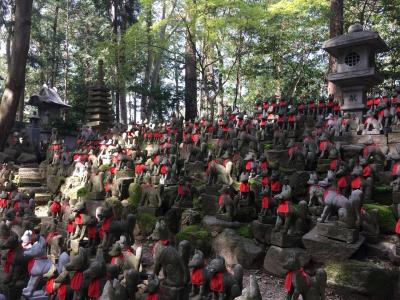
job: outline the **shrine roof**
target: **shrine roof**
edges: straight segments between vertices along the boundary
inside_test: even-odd
[[[64,102],[54,88],[50,88],[45,85],[44,85],[41,89],[38,94],[33,94],[29,99],[28,104],[31,105],[35,106],[39,106],[42,104],[54,105],[63,107],[70,108],[71,106]]]

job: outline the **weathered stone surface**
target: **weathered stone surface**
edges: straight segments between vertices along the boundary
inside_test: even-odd
[[[256,220],[251,223],[251,229],[253,236],[257,241],[262,243],[265,244],[270,244],[271,240],[271,234],[272,230],[275,226],[271,224],[265,224]]]
[[[37,163],[38,160],[37,159],[36,155],[28,153],[21,153],[18,157],[17,159],[17,163],[22,164],[33,163]]]
[[[7,153],[1,152],[0,153],[0,163],[7,162],[5,161],[10,161],[11,159],[11,158]]]
[[[212,247],[215,253],[224,257],[228,265],[237,264],[241,264],[245,268],[250,268],[256,266],[257,263],[261,262],[264,256],[264,249],[254,241],[240,236],[232,229],[226,229],[215,238],[212,244]]]
[[[276,246],[285,248],[302,247],[302,239],[301,235],[291,235],[285,234],[281,232],[272,232],[271,235],[271,244]]]
[[[229,222],[218,219],[214,216],[206,215],[203,219],[202,224],[205,228],[209,229],[212,232],[220,233],[221,232],[226,228],[231,228],[235,229],[240,227],[240,223],[238,222]]]
[[[215,215],[218,209],[218,197],[213,195],[205,194],[204,193],[199,197],[199,201],[201,204],[202,210],[204,214],[209,215]]]
[[[303,236],[302,240],[307,252],[311,255],[312,259],[318,262],[337,261],[341,261],[351,257],[360,247],[363,243],[365,239],[362,235],[357,242],[352,244],[334,240],[328,238],[323,236],[318,235],[318,230],[315,228]]]
[[[275,246],[270,246],[265,257],[263,266],[266,271],[272,274],[280,277],[284,277],[288,271],[282,267],[287,264],[288,260],[294,257],[299,259],[301,266],[304,266],[308,264],[311,258],[305,249],[299,248],[283,248]]]
[[[65,178],[58,176],[50,175],[46,177],[46,184],[51,193],[56,193],[59,189],[60,188],[62,183],[64,183],[65,179]]]
[[[273,163],[279,163],[280,166],[287,166],[288,160],[288,151],[286,150],[267,150],[266,153],[266,155],[268,162]]]
[[[333,239],[349,243],[353,243],[356,242],[359,238],[359,231],[355,229],[351,229],[340,226],[334,223],[317,223],[315,228],[316,228],[319,235]]]
[[[375,244],[367,243],[366,246],[366,255],[369,257],[375,257],[380,259],[387,260],[389,259],[389,253],[393,251],[395,246],[394,244],[388,241],[380,241],[382,242],[374,243]]]
[[[374,299],[392,299],[393,289],[397,277],[394,271],[393,271],[388,268],[384,268],[371,262],[365,262],[353,260],[347,260],[349,261],[330,263],[326,266],[326,270],[328,277],[328,284],[349,290],[350,292],[354,292],[366,295]]]

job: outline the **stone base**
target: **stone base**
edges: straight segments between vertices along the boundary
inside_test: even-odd
[[[319,235],[316,227],[308,233],[303,236],[302,240],[305,247],[310,254],[313,260],[320,262],[337,261],[341,261],[345,260],[349,258],[360,248],[363,243],[365,239],[363,236],[360,236],[357,242],[353,243],[348,243],[336,240],[330,239],[326,237]]]
[[[392,194],[392,198],[393,204],[400,204],[400,191],[393,191]]]
[[[162,282],[160,285],[160,292],[163,296],[163,299],[170,300],[168,299],[181,300],[188,299],[188,289],[185,287],[175,287],[165,286]]]
[[[222,214],[216,214],[216,217],[217,219],[229,222],[232,222],[233,220],[234,219],[230,216],[229,216]]]
[[[212,231],[219,233],[223,231],[226,228],[238,229],[241,225],[239,222],[230,222],[218,219],[214,216],[207,215],[203,218],[202,223],[202,225],[209,230]]]
[[[389,251],[389,255],[388,255],[391,262],[395,265],[399,266],[400,264],[400,253],[399,253],[400,251],[396,250],[397,247],[393,247],[395,248],[391,251]]]
[[[203,211],[205,215],[215,215],[218,210],[218,197],[213,195],[202,193],[199,199],[199,200],[201,204],[202,210]]]
[[[240,222],[250,222],[255,219],[256,215],[256,211],[254,207],[248,206],[246,207],[240,207],[237,211],[236,216],[235,218]]]
[[[266,224],[256,220],[251,223],[251,229],[253,237],[259,242],[265,244],[270,244],[271,242],[271,236],[274,225],[270,224]]]
[[[302,237],[299,235],[290,235],[280,232],[272,231],[271,236],[271,244],[280,247],[285,248],[302,247]]]
[[[274,225],[276,222],[276,216],[260,216],[259,214],[258,218],[258,222],[265,224],[270,224]]]
[[[149,214],[155,216],[159,215],[158,214],[158,210],[157,208],[147,207],[139,207],[138,209],[138,213],[141,214]]]
[[[329,238],[335,240],[342,241],[348,243],[355,243],[359,238],[359,231],[356,229],[351,229],[343,227],[334,223],[317,223],[315,228],[316,228],[318,235]]]

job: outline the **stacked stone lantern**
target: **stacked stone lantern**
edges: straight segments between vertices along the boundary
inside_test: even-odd
[[[385,52],[389,50],[387,45],[381,38],[378,33],[372,31],[364,30],[361,24],[354,24],[349,27],[348,33],[331,39],[327,41],[323,44],[323,49],[333,56],[337,59],[337,72],[328,74],[328,80],[341,88],[343,95],[343,101],[341,109],[345,112],[355,113],[360,117],[365,107],[366,95],[366,91],[375,85],[383,82],[383,77],[375,70],[375,57],[376,53]]]
[[[112,126],[112,113],[111,104],[110,93],[109,89],[105,86],[104,79],[103,61],[99,59],[98,66],[98,77],[95,85],[90,88],[89,92],[87,108],[87,125],[91,127],[96,130],[102,131],[106,130]]]

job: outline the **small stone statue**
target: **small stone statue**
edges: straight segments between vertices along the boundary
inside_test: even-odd
[[[205,295],[206,283],[206,277],[207,277],[205,257],[202,251],[196,249],[194,254],[188,265],[191,270],[192,268],[191,275],[191,286],[192,284],[190,296],[193,297],[199,295],[201,299]]]
[[[228,221],[233,221],[233,219],[235,215],[235,210],[236,210],[234,201],[231,196],[230,191],[230,187],[228,186],[223,186],[221,190],[220,191],[219,190],[220,194],[218,201],[219,208],[218,209],[216,218],[221,219]]]

